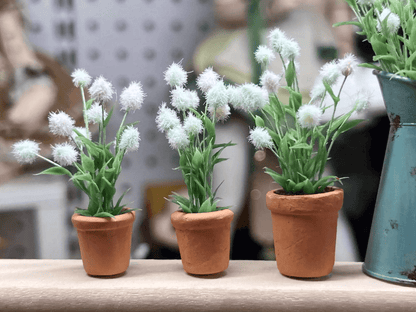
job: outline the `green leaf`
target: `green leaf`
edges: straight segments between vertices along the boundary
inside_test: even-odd
[[[274,181],[284,188],[286,188],[285,187],[287,183],[287,179],[285,178],[281,175],[271,169],[267,168],[265,168],[265,173],[269,174]]]
[[[261,127],[262,129],[265,125],[265,122],[264,121],[261,117],[257,115],[256,117],[255,115],[255,123],[256,127]]]
[[[299,149],[312,150],[312,146],[306,143],[296,143],[296,144],[290,147],[290,149]]]
[[[364,119],[357,119],[355,120],[349,121],[344,123],[337,131],[338,134],[341,134],[353,128],[359,124],[364,121],[367,121]]]
[[[62,167],[51,167],[37,174],[34,175],[38,175],[46,174],[55,175],[65,175],[65,174],[71,177],[72,177],[72,175],[70,171]]]
[[[292,86],[294,82],[295,76],[296,73],[294,64],[293,60],[291,61],[290,61],[287,68],[285,73],[285,77],[287,84],[287,86],[291,87]]]
[[[397,61],[395,57],[391,55],[375,55],[377,56],[373,56],[373,61],[382,61],[389,64],[393,64]]]
[[[363,67],[377,70],[382,71],[384,70],[380,67],[374,64],[368,63],[363,63],[358,65],[359,67]]]
[[[107,126],[110,121],[112,115],[114,110],[114,107],[112,107],[110,111],[107,116],[107,117],[104,121],[104,125],[103,123],[104,128]]]
[[[209,198],[205,200],[198,211],[198,213],[209,212],[211,212],[212,205],[211,204],[211,199]]]
[[[73,212],[79,214],[83,216],[92,216],[89,212],[88,210],[82,209],[77,209]]]
[[[337,27],[345,25],[352,25],[360,27],[358,28],[363,28],[361,23],[356,21],[345,21],[347,22],[342,22],[336,23],[332,25],[333,27]]]
[[[204,116],[203,121],[206,131],[207,129],[208,134],[213,141],[214,143],[215,141],[215,126],[213,122],[206,116]]]
[[[114,218],[114,215],[108,212],[99,212],[95,214],[94,217],[95,217],[106,218],[104,217]]]
[[[81,156],[81,160],[82,166],[85,172],[95,173],[94,162],[91,158],[86,155],[82,153]]]
[[[86,103],[86,110],[89,110],[91,107],[94,100],[92,97],[91,99],[89,99]]]
[[[192,166],[195,168],[199,168],[203,162],[204,159],[201,153],[197,148],[192,158]]]

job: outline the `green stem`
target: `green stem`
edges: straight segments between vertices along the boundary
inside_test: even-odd
[[[88,118],[86,114],[86,103],[84,91],[82,84],[80,87],[82,97],[83,105],[83,112],[84,122],[86,130],[86,136],[88,139],[89,135],[89,129],[88,124],[89,126],[88,119]]]
[[[62,166],[45,157],[39,154],[37,154],[35,155],[42,159],[50,163],[55,166],[59,167],[63,167]]]

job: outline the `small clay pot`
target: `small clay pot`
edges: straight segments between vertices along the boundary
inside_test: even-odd
[[[281,274],[292,277],[305,278],[315,278],[327,276],[331,273],[335,262],[335,249],[338,212],[341,208],[343,203],[343,190],[336,187],[328,187],[324,193],[305,195],[285,195],[284,189],[280,189],[269,191],[266,195],[266,204],[272,215],[273,234],[277,266]]]
[[[77,230],[82,261],[86,273],[92,276],[109,276],[118,275],[125,272],[129,265],[130,261],[131,243],[133,224],[135,217],[135,211],[130,212],[115,216],[115,218],[111,218],[89,217],[78,214],[74,214],[71,219],[74,226]]]
[[[185,213],[182,211],[176,211],[171,216],[171,220],[172,224],[175,229],[181,257],[184,270],[189,274],[200,275],[207,275],[219,273],[227,269],[229,264],[230,252],[230,234],[231,222],[235,214],[229,208],[224,210],[202,213]]]

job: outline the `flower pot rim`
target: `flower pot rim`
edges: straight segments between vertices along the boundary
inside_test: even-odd
[[[407,77],[405,77],[388,72],[376,70],[372,70],[374,71],[372,73],[377,76],[391,80],[402,81],[400,82],[407,83],[412,85],[416,85],[416,80],[413,80]]]
[[[343,189],[338,187],[332,186],[332,191],[316,194],[294,195],[276,194],[275,191],[284,189],[281,187],[267,192],[266,197],[266,206],[272,213],[287,214],[297,214],[302,215],[325,213],[337,213],[342,208],[344,193]]]
[[[127,226],[133,222],[135,218],[136,213],[135,211],[131,211],[126,213],[117,215],[113,218],[107,217],[99,217],[85,216],[75,213],[72,215],[71,220],[74,226],[77,230],[86,231],[96,231],[113,229],[120,228]]]
[[[171,222],[175,229],[179,229],[200,230],[210,228],[220,227],[226,225],[230,225],[234,215],[233,211],[227,208],[222,210],[203,213],[186,213],[181,210],[176,211],[171,214]]]

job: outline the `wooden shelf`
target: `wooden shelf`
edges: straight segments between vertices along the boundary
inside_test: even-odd
[[[0,311],[171,311],[254,311],[258,312],[277,311],[351,311],[355,312],[370,311],[416,311],[416,288],[401,286],[380,281],[364,275],[361,270],[362,263],[336,263],[331,277],[321,280],[300,280],[284,277],[278,272],[275,261],[231,261],[228,269],[223,273],[213,277],[197,277],[186,274],[183,270],[180,260],[132,260],[126,274],[117,278],[95,278],[87,276],[83,269],[81,260],[5,260],[0,260]]]

